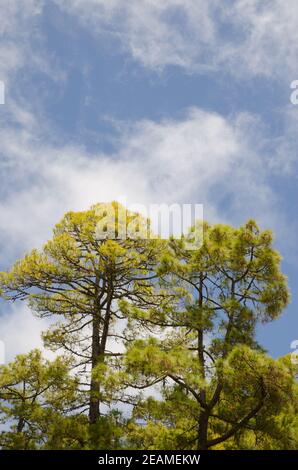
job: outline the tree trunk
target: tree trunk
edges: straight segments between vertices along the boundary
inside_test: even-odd
[[[25,421],[24,418],[20,417],[22,418],[19,418],[17,426],[17,432],[20,433],[23,431],[25,425]]]
[[[90,391],[89,414],[89,424],[95,424],[99,420],[100,414],[100,400],[99,393],[100,385],[98,380],[94,378],[92,373],[99,362],[100,358],[100,318],[99,314],[94,314],[93,318],[92,327],[92,357],[91,374]]]
[[[202,408],[199,416],[198,431],[198,450],[207,450],[208,428],[208,423],[209,417],[208,412]],[[199,329],[198,334],[198,357],[201,368],[201,374],[203,379],[205,379],[205,369],[204,350],[203,335],[203,331]],[[199,393],[201,402],[206,405],[206,392],[204,388],[202,388]]]
[[[208,421],[209,417],[208,412],[202,410],[199,417],[198,434],[198,450],[208,450],[207,444],[208,434]]]
[[[110,311],[113,297],[112,295],[113,291],[111,290],[108,295],[107,304],[105,308],[106,312],[103,318],[101,317],[100,308],[95,314],[94,312],[92,327],[92,357],[91,377],[90,394],[89,417],[89,423],[94,424],[99,421],[100,413],[100,382],[92,376],[92,372],[99,363],[104,363],[105,359],[105,352],[109,329],[111,312]],[[100,323],[103,319],[102,335],[100,332]]]
[[[198,425],[198,437],[197,441],[199,450],[207,450],[208,428],[208,422],[209,416],[206,410],[201,408]],[[204,346],[204,335],[203,328],[202,324],[198,330],[197,342],[198,354],[198,359],[200,366],[202,379],[205,380],[205,369]],[[199,293],[198,304],[200,309],[199,312],[200,321],[202,322],[203,293],[203,275],[201,272],[200,278]],[[202,387],[199,393],[201,403],[206,405],[206,391],[204,387]]]

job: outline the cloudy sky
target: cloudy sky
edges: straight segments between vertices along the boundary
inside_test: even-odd
[[[41,246],[50,236],[52,227],[66,211],[87,209],[93,203],[126,197],[129,203],[204,203],[205,218],[212,222],[221,221],[238,225],[253,217],[264,227],[273,229],[276,235],[276,247],[283,253],[283,271],[288,275],[292,292],[292,303],[278,321],[259,329],[258,335],[263,345],[275,356],[291,352],[291,342],[298,338],[297,301],[298,266],[297,159],[298,106],[291,103],[291,83],[298,78],[298,6],[295,0],[7,0],[0,0],[0,79],[5,86],[5,104],[0,104],[0,222],[0,269],[5,269],[30,248]],[[22,304],[10,306],[0,303],[0,339],[6,343],[7,358],[40,345],[39,333],[45,326],[43,322],[34,318]]]

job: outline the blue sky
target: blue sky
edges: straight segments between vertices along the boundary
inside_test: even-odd
[[[272,228],[276,235],[276,245],[283,255],[283,270],[288,275],[292,294],[292,303],[280,319],[259,329],[259,339],[274,357],[289,352],[291,342],[298,338],[297,306],[298,253],[296,240],[297,228],[297,148],[298,107],[290,102],[290,83],[298,77],[298,8],[295,0],[129,0],[1,0],[0,80],[5,84],[5,104],[0,105],[0,172],[1,268],[5,268],[32,247],[39,246],[50,236],[51,228],[67,210],[82,210],[97,202],[126,196],[129,203],[203,203],[206,220],[240,224],[252,216],[265,228]],[[5,341],[9,357],[39,345],[39,332],[45,327],[43,321],[34,319],[23,305],[8,306],[1,303],[0,336]]]

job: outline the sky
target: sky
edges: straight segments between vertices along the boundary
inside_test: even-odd
[[[295,0],[0,0],[0,83],[5,90],[5,102],[0,105],[0,269],[5,269],[32,248],[41,246],[50,237],[53,225],[58,222],[66,211],[87,209],[94,203],[124,198],[129,203],[203,204],[205,220],[239,225],[254,217],[262,228],[272,229],[275,234],[275,246],[283,255],[282,270],[288,277],[292,295],[292,302],[279,319],[258,329],[258,340],[275,357],[291,352],[291,343],[298,338],[297,295],[298,274],[297,157],[298,106],[291,101],[291,83],[298,78],[298,6]],[[0,340],[5,343],[7,359],[41,345],[40,333],[45,327],[45,320],[36,319],[23,303],[10,305],[0,302]]]

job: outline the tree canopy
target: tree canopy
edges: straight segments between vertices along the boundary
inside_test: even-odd
[[[128,211],[118,203],[99,204],[84,212],[68,212],[54,230],[52,239],[40,250],[33,250],[6,272],[0,274],[1,295],[8,301],[26,301],[36,315],[49,317],[52,326],[43,333],[44,345],[59,355],[53,362],[43,359],[39,351],[16,357],[15,361],[0,369],[1,422],[5,424],[1,437],[1,448],[79,448],[198,449],[295,448],[297,444],[297,397],[296,370],[289,357],[273,360],[256,340],[256,327],[259,322],[266,323],[277,318],[289,302],[287,280],[280,269],[281,257],[274,248],[271,231],[261,231],[253,220],[238,228],[222,224],[210,225],[204,222],[202,246],[189,249],[188,238],[162,240],[150,236],[150,223],[140,215]],[[198,221],[188,236],[202,223]]]

